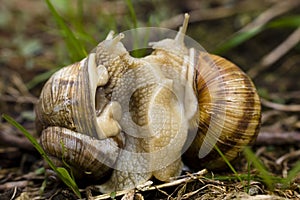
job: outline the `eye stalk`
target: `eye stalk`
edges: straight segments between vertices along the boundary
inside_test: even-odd
[[[212,149],[216,144],[229,161],[235,160],[245,145],[253,143],[259,131],[261,114],[260,101],[255,87],[250,78],[239,68],[231,62],[213,54],[198,52],[193,48],[188,48],[185,43],[185,35],[187,30],[189,15],[185,14],[183,24],[174,38],[168,38],[155,42],[150,43],[154,51],[148,56],[141,58],[135,58],[131,57],[122,43],[124,37],[122,33],[114,37],[114,32],[110,32],[104,41],[100,42],[94,50],[85,58],[81,61],[65,67],[54,74],[46,83],[41,93],[39,101],[36,107],[36,122],[41,134],[41,143],[47,154],[58,161],[63,159],[70,165],[81,172],[79,176],[84,178],[86,172],[98,180],[112,172],[110,179],[100,186],[102,192],[108,192],[126,189],[131,189],[145,182],[153,177],[162,181],[168,181],[173,177],[180,174],[184,163],[195,170],[204,167],[211,169],[223,168],[226,164],[217,152]],[[195,137],[190,139],[191,131],[195,131]]]

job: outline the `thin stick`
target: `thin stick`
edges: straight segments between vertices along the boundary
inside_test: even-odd
[[[248,31],[254,28],[261,27],[276,17],[285,13],[295,8],[300,5],[300,1],[296,0],[286,0],[284,1],[280,1],[262,13],[254,20],[250,23],[248,24],[239,31],[240,32]]]
[[[271,20],[278,16],[279,16],[299,6],[300,5],[300,1],[296,0],[287,0],[285,1],[280,1],[276,4],[261,14],[257,18],[242,29],[238,32],[248,31],[254,28],[259,28],[263,26]],[[261,71],[266,69],[271,65],[259,65],[256,67],[254,67],[250,69],[247,73],[250,77],[254,78]]]
[[[300,150],[296,151],[293,151],[289,153],[282,156],[276,160],[276,164],[280,165],[286,160],[291,158],[300,157]]]
[[[270,53],[263,57],[263,58],[261,61],[261,65],[266,67],[271,65],[273,64],[283,56],[295,46],[299,43],[300,39],[300,28],[298,28],[283,42],[272,51]]]
[[[189,12],[190,16],[190,23],[205,21],[210,20],[215,20],[224,18],[235,15],[235,14],[249,12],[253,11],[257,11],[259,9],[265,8],[270,5],[264,1],[257,0],[255,1],[251,0],[253,1],[243,1],[239,2],[234,6],[230,7],[222,6],[224,7],[210,8],[203,7],[196,9],[194,9]],[[173,29],[181,25],[182,21],[182,18],[183,14],[179,14],[175,16],[161,22],[160,26],[165,28],[169,28]]]
[[[275,103],[262,98],[261,99],[262,106],[263,105],[267,107],[272,108],[276,110],[291,112],[299,112],[300,110],[300,105],[296,104],[291,105],[287,105]]]
[[[147,191],[159,189],[169,187],[178,185],[183,183],[187,183],[192,181],[204,175],[208,172],[206,169],[204,169],[202,170],[197,172],[183,177],[183,178],[166,183],[161,184],[156,186],[152,186],[139,189],[138,191]],[[99,195],[94,197],[94,200],[101,200],[111,198],[111,194],[102,194],[104,195]],[[115,197],[124,195],[125,194],[132,191],[133,190],[122,190],[124,191],[119,191],[114,195]]]
[[[295,144],[299,144],[300,142],[300,132],[278,132],[276,133],[272,132],[268,132],[262,131],[264,132],[260,132],[256,140],[255,144],[260,145],[280,145]]]
[[[19,181],[7,182],[1,185],[0,186],[0,190],[3,191],[8,190],[14,188],[23,188],[27,186],[28,186],[29,182],[30,181],[25,180],[23,181]]]
[[[35,150],[32,144],[26,137],[20,136],[13,134],[14,130],[12,128],[8,128],[7,126],[3,124],[3,126],[0,126],[0,145],[3,144],[7,145],[8,146],[16,147],[21,149],[29,151],[33,151]]]

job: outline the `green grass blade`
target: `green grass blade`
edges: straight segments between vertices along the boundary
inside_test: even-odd
[[[209,176],[205,176],[210,179],[213,178],[214,180],[227,181],[235,181],[248,180],[249,178],[248,174],[239,174],[239,178],[238,179],[236,175],[226,175],[224,176],[220,175],[216,175],[214,174],[213,176],[207,175]],[[250,176],[250,177],[252,180],[255,179],[255,176]]]
[[[248,146],[244,150],[244,154],[246,157],[248,161],[248,162],[252,162],[254,166],[259,172],[263,181],[267,186],[269,189],[273,190],[274,186],[272,179],[272,175],[267,171],[265,167],[261,162],[255,155]]]
[[[75,36],[73,33],[66,24],[62,18],[58,13],[50,1],[51,0],[45,0],[46,3],[53,16],[61,31],[62,36],[65,38],[65,41],[71,58],[74,62],[79,60],[83,58],[84,57],[86,57],[87,53],[85,50],[85,49],[78,39],[77,40]]]
[[[62,150],[62,161],[64,165],[65,166],[69,169],[70,173],[70,178],[73,180],[75,180],[75,178],[73,174],[72,168],[65,160],[65,156],[64,156],[66,151],[67,151],[64,144],[62,140],[60,142]]]
[[[251,176],[251,164],[247,159],[247,176],[248,174],[247,179],[247,185],[246,192],[249,193],[250,185],[251,179],[252,181]]]
[[[135,11],[131,0],[126,0],[126,3],[129,9],[130,15],[133,22],[134,28],[137,28],[137,19]]]
[[[300,161],[298,161],[294,167],[289,171],[287,178],[284,179],[283,182],[285,184],[286,188],[300,172]]]
[[[57,167],[56,169],[59,174],[68,180],[69,181],[65,182],[66,185],[71,188],[76,187],[77,187],[77,184],[76,183],[69,173],[65,168],[61,167]],[[78,192],[80,195],[79,189]]]
[[[219,154],[229,167],[231,170],[233,172],[240,182],[242,182],[242,180],[238,173],[237,172],[225,156],[217,146],[216,144],[215,147],[214,147]]]
[[[84,3],[83,5],[83,0],[77,0],[77,18],[76,23],[77,21],[77,26],[79,29],[83,31],[84,30],[83,23],[84,9],[83,7]]]
[[[93,46],[97,44],[97,42],[90,34],[85,31],[84,16],[84,1],[82,0],[77,0],[77,9],[76,14],[73,21],[72,22],[76,31],[76,34],[79,40],[83,42],[87,42],[93,45]]]
[[[300,15],[295,15],[293,16],[283,17],[273,21],[269,23],[268,23],[267,27],[270,28],[296,28],[300,27]]]
[[[45,81],[50,78],[51,75],[56,72],[59,68],[56,68],[52,69],[41,74],[37,75],[30,81],[26,84],[26,86],[28,89],[32,89],[33,88],[42,82]]]
[[[67,170],[62,170],[61,168],[57,168],[49,158],[46,154],[42,147],[41,147],[36,139],[21,125],[12,118],[9,116],[5,114],[2,115],[2,116],[5,120],[18,129],[24,134],[33,145],[36,149],[42,156],[51,168],[56,172],[58,176],[67,186],[71,188],[76,195],[80,198],[81,198],[81,195],[77,186],[74,180],[72,179]]]
[[[245,32],[239,32],[235,34],[228,40],[222,44],[218,46],[216,50],[213,51],[214,54],[220,54],[224,53],[233,48],[245,42],[258,34],[263,30],[264,30],[264,27],[257,27]]]
[[[232,37],[225,42],[218,46],[216,50],[212,53],[219,54],[221,54],[243,43],[262,32],[263,30],[271,28],[298,28],[300,25],[300,15],[296,15],[294,16],[283,17],[272,21],[263,26],[256,27],[248,31],[244,32],[239,32],[235,33]]]

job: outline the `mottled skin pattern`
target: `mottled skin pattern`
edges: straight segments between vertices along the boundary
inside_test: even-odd
[[[178,176],[181,172],[183,164],[181,160],[182,149],[191,131],[198,128],[198,133],[184,156],[185,164],[193,168],[207,167],[212,169],[224,166],[224,162],[216,152],[212,151],[201,159],[202,148],[207,149],[212,148],[215,143],[230,161],[236,158],[243,147],[252,142],[257,135],[260,122],[260,102],[254,86],[250,79],[237,67],[225,59],[209,54],[204,54],[196,57],[193,49],[186,48],[184,42],[184,36],[189,18],[186,14],[184,23],[175,39],[165,39],[151,44],[154,50],[152,54],[143,58],[135,58],[131,57],[121,42],[122,34],[115,37],[111,34],[92,51],[86,59],[64,68],[51,77],[44,87],[36,108],[38,132],[42,132],[41,143],[46,152],[57,160],[64,158],[76,171],[88,171],[90,176],[98,180],[113,168],[112,174],[108,181],[99,187],[103,193],[126,189],[131,189],[144,183],[152,177],[162,181],[170,181],[171,177]],[[63,141],[66,151],[62,151],[61,142]],[[211,126],[217,128],[215,132],[210,130]],[[78,173],[78,177],[82,176],[86,173]],[[85,167],[84,162],[90,163]]]

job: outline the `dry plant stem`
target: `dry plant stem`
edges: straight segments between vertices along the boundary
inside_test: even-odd
[[[24,150],[33,151],[35,150],[33,146],[28,140],[27,138],[18,136],[6,131],[2,131],[1,133],[0,131],[0,144],[6,145],[9,146],[17,147]]]
[[[280,1],[269,9],[264,12],[252,22],[239,31],[240,32],[248,31],[254,28],[259,28],[263,26],[268,22],[274,18],[291,10],[299,6],[300,5],[300,1],[298,0],[288,0],[284,1]],[[254,67],[250,69],[247,73],[251,78],[253,78],[258,75],[260,71],[267,69],[270,65],[259,65],[256,67]]]
[[[288,166],[288,160],[284,160],[286,161],[283,161],[282,165],[281,163],[282,167],[282,171],[281,174],[282,172],[282,177],[285,178],[289,177],[288,176],[289,167]]]
[[[273,118],[282,114],[282,112],[277,110],[267,110],[269,111],[265,111],[262,113],[262,117],[261,120],[262,124],[263,124],[269,120],[272,120]]]
[[[183,195],[182,198],[183,199],[187,199],[196,194],[203,189],[203,188],[203,187],[196,190]]]
[[[282,111],[293,112],[299,112],[300,110],[300,105],[287,105],[275,103],[262,98],[261,99],[262,106],[263,105],[267,107],[272,108],[276,110]]]
[[[300,150],[296,150],[298,151],[293,151],[289,153],[282,156],[276,160],[276,164],[280,165],[286,160],[292,158],[300,157]]]
[[[256,11],[263,8],[267,7],[269,4],[264,1],[259,0],[253,1],[255,0],[249,0],[247,1],[242,1],[238,3],[236,3],[236,5],[232,7],[228,7],[208,8],[204,8],[193,10],[189,12],[190,16],[190,23],[198,22],[203,21],[210,20],[214,20],[228,17],[239,13],[243,13],[247,12]],[[181,25],[182,21],[182,14],[179,14],[162,22],[160,25],[162,27],[169,28],[173,29]]]
[[[283,98],[288,99],[300,99],[300,91],[295,90],[297,91],[281,92],[271,93],[269,94],[270,98],[274,99],[279,98],[285,97]],[[299,62],[300,64],[300,59],[298,55],[294,57],[290,57],[290,58],[295,59],[297,60],[293,62],[294,61],[289,62],[291,61],[285,61],[287,62],[282,65],[287,65],[294,66],[298,65]]]
[[[34,104],[37,102],[37,98],[30,93],[27,88],[25,84],[20,75],[16,73],[12,73],[11,75],[8,75],[11,82],[10,84],[5,87],[5,93],[7,93],[7,95],[2,94],[1,96],[0,94],[0,101],[12,102],[23,103],[29,103]]]
[[[259,148],[256,150],[255,156],[258,157],[263,153],[266,151],[266,146],[263,146]]]
[[[131,191],[127,193],[123,196],[121,200],[134,200],[135,193],[134,190],[131,190]]]
[[[17,193],[17,187],[15,187],[14,190],[13,195],[12,193],[11,199],[14,199]]]
[[[265,67],[269,66],[273,64],[277,61],[289,51],[295,46],[299,43],[300,39],[300,28],[298,28],[283,42],[276,48],[268,54],[262,58],[261,63],[262,66]]]
[[[11,78],[10,76],[11,81],[22,95],[26,96],[30,95],[30,94],[20,75],[18,74],[12,74]]]
[[[86,193],[85,191],[87,199],[92,199],[92,196],[91,187],[88,187],[85,189]]]
[[[287,0],[285,1],[280,1],[265,11],[261,14],[253,21],[241,29],[237,33],[241,32],[245,32],[255,28],[259,28],[263,26],[271,20],[295,8],[300,5],[300,0]],[[190,23],[202,21],[207,20],[213,20],[226,17],[233,15],[242,10],[245,12],[252,9],[254,6],[249,6],[247,2],[231,8],[223,8],[203,9],[195,10],[190,12]],[[300,35],[298,28],[291,36],[273,51],[262,59],[261,64],[256,67],[251,68],[248,72],[249,76],[253,78],[261,71],[268,68],[272,64],[275,62],[289,50],[298,43]],[[174,28],[180,25],[182,20],[182,13],[161,23],[160,26],[168,28]],[[258,3],[259,7],[255,9],[262,8],[262,5]]]
[[[248,31],[254,28],[262,27],[263,26],[267,23],[274,18],[287,12],[295,8],[300,5],[300,1],[298,0],[287,0],[283,1],[280,1],[262,13],[253,21],[247,25],[238,32],[241,32]]]
[[[3,191],[11,189],[17,187],[22,188],[28,186],[29,182],[30,181],[24,180],[26,181],[18,181],[8,182],[1,185],[0,186],[0,191]]]
[[[276,133],[272,132],[260,132],[256,140],[255,144],[258,145],[282,145],[295,144],[299,144],[300,142],[300,132],[280,132]]]
[[[183,183],[187,183],[199,178],[207,173],[207,170],[205,169],[202,170],[197,172],[189,175],[186,177],[176,180],[166,183],[155,186],[152,186],[139,189],[141,191],[147,191],[159,189],[169,187],[178,185]],[[111,197],[110,194],[105,194],[101,195],[94,197],[94,200],[100,200],[107,199]],[[120,191],[116,192],[115,196],[121,196],[128,193],[132,191],[133,190],[122,190],[124,191]]]
[[[184,194],[181,198],[182,199],[188,199],[192,196],[196,194],[202,190],[203,190],[209,187],[214,188],[217,190],[223,192],[221,193],[225,193],[226,191],[226,189],[225,188],[221,186],[217,186],[213,184],[206,184],[206,185],[194,191]]]
[[[0,101],[8,102],[17,103],[21,103],[19,104],[23,103],[34,104],[37,102],[37,98],[32,96],[17,96],[5,95],[1,95],[0,97]]]

